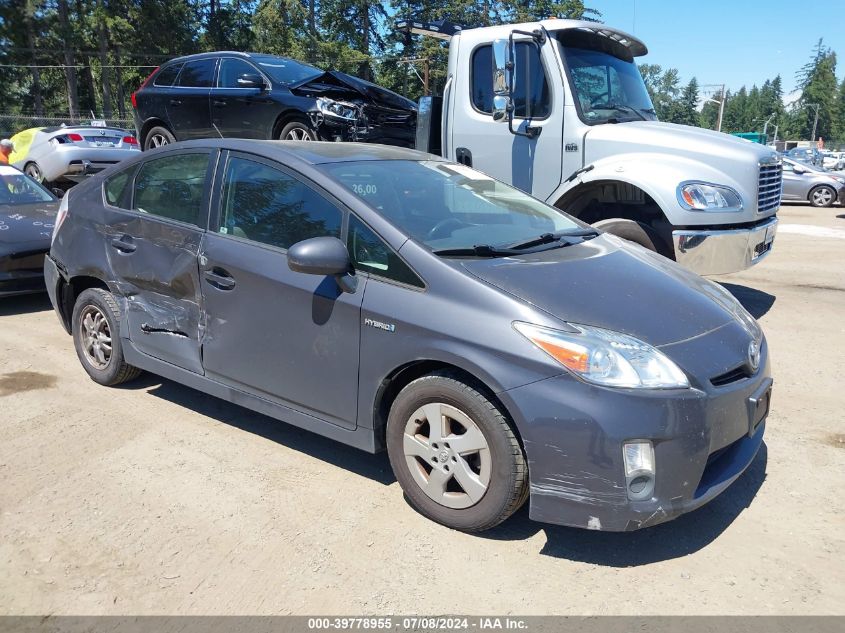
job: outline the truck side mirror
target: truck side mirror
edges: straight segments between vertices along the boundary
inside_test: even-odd
[[[507,122],[510,118],[510,112],[512,108],[512,96],[514,68],[511,41],[507,39],[496,39],[492,45],[492,67],[493,89],[493,120],[499,122]]]

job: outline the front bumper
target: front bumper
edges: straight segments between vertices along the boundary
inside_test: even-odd
[[[707,230],[685,229],[672,232],[675,259],[679,263],[701,275],[714,275],[731,273],[744,270],[761,261],[771,252],[778,222],[777,217],[772,217],[751,227],[738,229]]]
[[[658,391],[614,390],[587,385],[566,374],[498,394],[518,425],[529,464],[530,490],[530,517],[535,521],[609,531],[630,531],[662,523],[704,505],[728,488],[752,463],[763,441],[771,384],[767,350],[765,361],[754,376],[717,388]],[[652,497],[639,501],[629,499],[623,461],[623,444],[632,441],[650,441],[654,448],[655,477]]]

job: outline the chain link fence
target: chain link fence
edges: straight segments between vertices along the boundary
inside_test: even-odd
[[[80,117],[73,118],[69,117],[44,117],[15,114],[0,114],[0,138],[8,138],[25,129],[41,127],[59,127],[64,124],[68,126],[77,125],[89,125],[92,119]],[[134,135],[134,123],[133,119],[110,118],[112,119],[97,119],[106,121],[106,126],[124,129]]]

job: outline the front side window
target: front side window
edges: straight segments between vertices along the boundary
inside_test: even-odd
[[[581,117],[586,123],[605,123],[612,119],[619,122],[633,120],[655,120],[653,106],[640,73],[634,62],[621,59],[605,52],[568,46],[563,46],[564,55],[571,79],[573,94],[578,103]]]
[[[220,88],[239,88],[238,79],[242,74],[257,74],[256,69],[251,65],[243,60],[231,58],[223,58],[221,62],[217,86]]]
[[[227,164],[223,186],[221,223],[219,232],[286,249],[300,240],[321,236],[340,236],[343,214],[335,205],[305,184],[280,170],[258,162],[234,156]]]
[[[139,212],[201,226],[202,208],[209,157],[207,153],[201,154],[181,154],[150,160],[142,165],[135,179],[133,202],[133,209]]]
[[[357,196],[401,230],[433,250],[463,249],[482,244],[498,245],[517,242],[544,234],[579,230],[584,228],[570,217],[521,191],[465,166],[441,161],[392,160],[388,161],[356,161],[324,164],[319,167],[344,188]]]
[[[354,215],[350,217],[347,241],[348,249],[355,268],[360,269],[375,275],[417,287],[424,287],[423,282],[398,255],[395,251],[391,248],[366,225]]]
[[[543,66],[539,47],[532,42],[515,42],[515,67],[516,71],[513,94],[514,116],[521,118],[545,118],[551,113],[551,101],[548,83]],[[492,46],[484,45],[475,50],[472,57],[471,96],[473,105],[482,113],[492,113],[493,101],[492,65]]]
[[[216,61],[215,59],[206,59],[186,63],[178,77],[178,85],[181,87],[196,87],[203,88],[213,86]]]

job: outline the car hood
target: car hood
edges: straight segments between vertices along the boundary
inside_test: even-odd
[[[454,260],[468,273],[564,321],[601,327],[631,335],[657,347],[691,339],[738,320],[735,315],[738,303],[719,286],[652,252],[609,235],[603,235],[576,245],[508,258]]]
[[[4,254],[22,249],[31,250],[43,242],[48,250],[55,217],[57,213],[59,202],[48,202],[20,205],[0,205],[0,251]]]
[[[337,71],[326,71],[326,72],[290,89],[297,94],[306,94],[314,96],[324,95],[333,98],[359,99],[363,97],[371,104],[394,109],[416,112],[417,107],[414,102],[396,93],[356,77]]]

